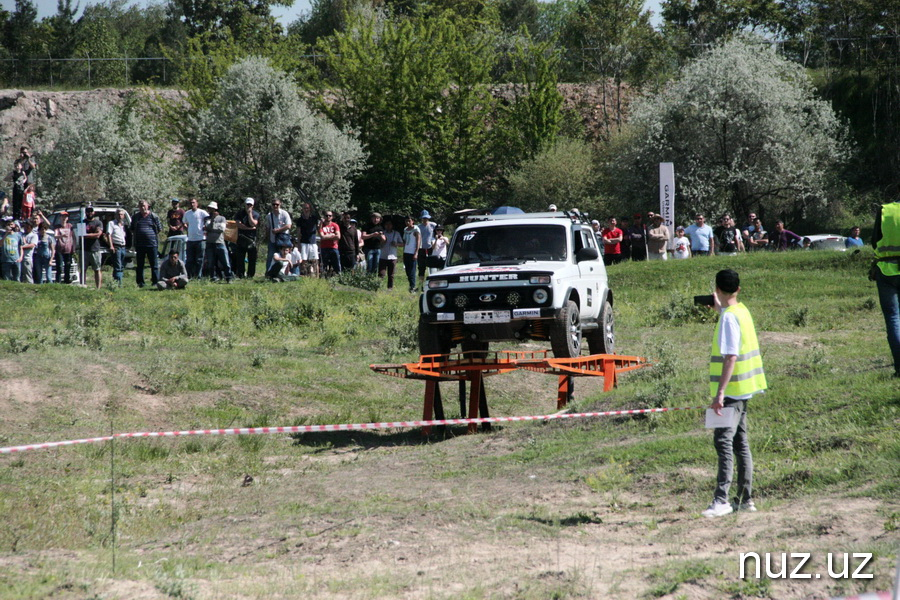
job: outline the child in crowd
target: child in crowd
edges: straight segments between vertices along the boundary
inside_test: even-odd
[[[684,227],[680,226],[676,228],[675,237],[673,241],[673,259],[687,259],[691,257],[691,244],[690,239],[686,237]]]

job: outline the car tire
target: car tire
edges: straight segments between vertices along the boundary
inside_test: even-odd
[[[575,358],[580,356],[583,340],[579,309],[574,301],[568,300],[563,308],[552,322],[550,329],[550,338],[552,351],[556,358]]]
[[[421,355],[434,354],[448,354],[451,347],[450,341],[437,326],[429,324],[421,315],[418,327],[418,335],[419,351]]]
[[[614,319],[612,306],[608,301],[605,302],[598,321],[599,328],[591,331],[585,334],[591,354],[615,354],[615,342]]]

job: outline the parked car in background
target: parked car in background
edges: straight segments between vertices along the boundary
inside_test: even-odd
[[[54,230],[61,222],[61,212],[65,211],[69,213],[69,221],[74,229],[83,217],[83,209],[90,204],[94,209],[94,215],[103,223],[104,233],[108,222],[115,219],[118,209],[125,208],[121,204],[113,202],[98,202],[88,203],[65,203],[54,206],[52,214],[48,218]],[[114,252],[109,246],[105,235],[101,237],[102,255],[102,261],[104,265],[112,265]],[[125,256],[125,268],[134,268],[134,260],[135,254],[133,250],[127,249]],[[74,264],[80,250],[76,249],[75,257],[72,258]],[[126,235],[130,247],[130,230]]]
[[[833,234],[815,234],[817,235],[804,236],[802,244],[804,248],[816,250],[846,251],[846,244],[845,246],[846,237]]]

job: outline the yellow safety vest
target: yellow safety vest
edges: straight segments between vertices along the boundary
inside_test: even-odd
[[[875,252],[876,258],[892,258],[899,259],[889,261],[879,260],[877,263],[883,275],[888,276],[900,275],[900,243],[900,203],[896,202],[882,206],[881,223],[882,238],[877,242]]]
[[[749,312],[743,302],[727,308],[723,313],[731,313],[737,318],[741,333],[741,339],[739,351],[733,372],[725,391],[725,396],[732,397],[748,395],[767,389],[767,385],[753,320]],[[716,327],[712,343],[710,367],[710,392],[713,397],[717,394],[724,360],[720,352],[718,341],[722,320],[720,319]]]

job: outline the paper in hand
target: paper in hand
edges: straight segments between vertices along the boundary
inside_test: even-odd
[[[706,415],[705,428],[709,429],[720,428],[730,428],[734,426],[734,407],[726,407],[721,409],[722,416],[717,415],[713,409],[706,409]]]

